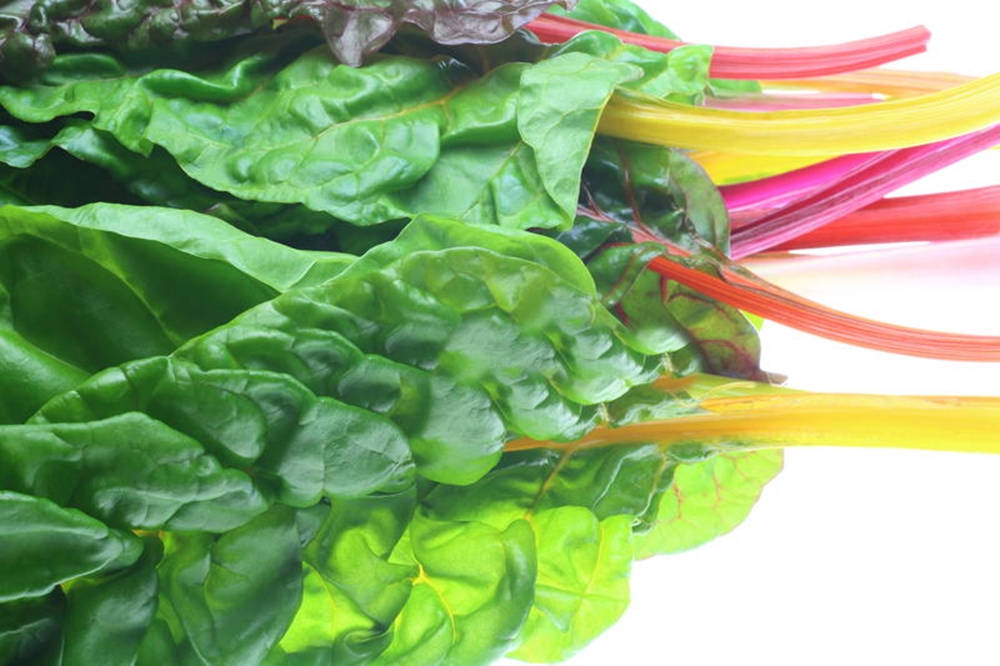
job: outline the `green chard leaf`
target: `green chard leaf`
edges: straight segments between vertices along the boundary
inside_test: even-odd
[[[733,528],[778,466],[773,454],[689,451],[647,443],[591,448],[557,447],[502,453],[505,443],[516,436],[573,441],[599,423],[618,424],[697,412],[702,393],[729,390],[722,379],[678,385],[648,383],[660,376],[660,362],[606,311],[587,269],[568,248],[540,235],[420,217],[390,243],[376,248],[321,285],[292,288],[164,356],[125,362],[52,399],[25,425],[0,427],[0,490],[87,519],[112,534],[161,529],[162,557],[151,534],[126,558],[60,575],[65,592],[35,584],[31,605],[20,597],[0,606],[9,654],[81,654],[97,642],[114,639],[123,663],[153,664],[485,664],[507,653],[530,662],[567,658],[615,621],[628,603],[627,579],[632,558],[686,547]],[[110,619],[127,613],[131,620],[87,626],[79,620],[97,607]],[[413,470],[428,480],[414,484]]]
[[[382,666],[401,664],[487,664],[501,656],[516,644],[518,632],[532,603],[536,566],[534,534],[526,522],[518,521],[501,531],[481,523],[440,522],[416,515],[406,535],[389,560],[417,566],[418,570],[410,595],[393,625],[394,640],[373,663]]]
[[[605,303],[629,328],[636,344],[649,353],[667,353],[673,373],[686,374],[697,371],[766,381],[769,377],[759,368],[760,344],[756,329],[742,312],[645,268],[654,257],[666,255],[663,243],[691,253],[686,259],[672,254],[669,259],[706,272],[717,272],[716,254],[728,248],[728,215],[720,195],[702,169],[679,151],[629,142],[603,139],[596,141],[584,172],[580,214],[573,229],[556,237],[585,260]],[[632,234],[660,242],[634,243]]]
[[[294,286],[318,283],[342,270],[354,258],[344,255],[298,251],[246,235],[215,219],[180,210],[95,204],[76,209],[49,207],[21,208],[10,206],[0,208],[0,362],[0,423],[19,423],[51,396],[73,387],[90,374],[117,363],[172,351],[181,343]]]
[[[521,644],[510,656],[524,661],[549,663],[567,658],[593,639],[619,618],[626,608],[629,600],[629,577],[632,559],[632,540],[631,517],[621,515],[600,521],[584,507],[567,506],[538,513],[531,519],[538,543],[538,576],[535,588],[534,603],[521,635]]]
[[[538,527],[513,514],[496,523],[487,513],[467,517],[444,515],[417,497],[413,469],[434,482],[470,484],[491,472],[506,441],[517,435],[574,439],[591,428],[607,403],[659,376],[659,359],[632,350],[627,333],[602,306],[586,270],[568,249],[543,236],[434,219],[415,220],[392,244],[378,248],[321,286],[294,288],[166,355],[131,361],[102,372],[50,402],[26,424],[0,427],[0,490],[65,520],[78,517],[91,532],[120,537],[132,550],[82,557],[70,548],[50,548],[69,568],[46,567],[47,577],[24,588],[26,578],[0,575],[11,638],[0,647],[18,655],[56,649],[74,655],[113,634],[123,661],[139,663],[356,663],[486,663],[521,645],[544,655],[555,628],[575,623],[573,645],[591,637],[624,606],[621,563],[630,560],[631,541],[617,538],[651,502],[648,491],[633,499],[597,501],[593,520],[571,538],[599,546],[604,555],[560,563],[554,550],[539,558],[536,537],[562,499],[539,511]],[[18,606],[25,594],[41,597],[59,583],[66,589],[51,608]],[[576,577],[565,589],[596,596],[576,610],[555,592],[572,571]],[[552,484],[554,496],[590,492],[569,475]],[[157,531],[166,548],[161,555],[125,530]],[[81,624],[90,607],[111,618],[129,613],[129,622]],[[621,465],[623,489],[644,473],[637,466]],[[486,346],[479,335],[488,327],[504,333]],[[18,536],[16,554],[39,547]],[[438,493],[457,486],[423,484]],[[568,518],[552,514],[552,530]],[[256,599],[274,600],[262,610]]]
[[[408,600],[419,567],[411,563],[389,562],[390,557],[412,520],[416,505],[416,489],[410,488],[403,492],[332,501],[330,509],[313,539],[304,550],[303,601],[274,655],[275,664],[304,663],[311,658],[322,663],[353,664],[368,663],[387,648],[393,637],[391,626]]]
[[[45,596],[28,598],[14,602],[0,603],[0,663],[7,664],[45,665],[58,663],[61,629],[65,616],[65,599],[61,590],[57,589]]]
[[[114,529],[77,510],[61,507],[46,499],[4,490],[0,492],[0,538],[5,547],[0,551],[0,603],[47,595],[62,582],[98,572],[118,569],[132,564],[142,552],[141,541],[131,533]]]
[[[569,17],[581,21],[619,30],[676,40],[681,39],[667,27],[653,18],[639,6],[628,0],[580,0],[572,10],[566,10],[554,5],[549,9],[550,13]],[[757,81],[745,79],[726,79],[712,78],[707,83],[707,90],[703,91],[714,96],[742,95],[752,93],[760,93],[762,89]],[[710,55],[713,47],[698,45],[693,53],[706,52]],[[689,48],[685,46],[672,52]]]
[[[627,0],[578,0],[576,6],[569,11],[556,6],[550,7],[549,12],[560,15],[564,15],[574,19],[616,29],[674,39],[679,38],[664,25],[654,19],[639,6]]]
[[[199,45],[268,29],[289,19],[305,19],[319,27],[336,59],[354,66],[388,42],[404,24],[413,25],[439,44],[492,43],[501,41],[554,4],[552,0],[509,0],[502,2],[484,2],[480,0],[431,0],[423,2],[349,0],[312,2],[300,0],[267,0],[259,3],[243,0],[185,3],[176,1],[136,3],[126,6],[105,2],[90,4],[28,0],[7,6],[5,24],[0,36],[0,74],[11,80],[25,81],[45,71],[59,51],[77,49],[105,49],[122,52],[193,48]]]
[[[422,499],[429,516],[453,521],[480,520],[498,529],[526,518],[536,532],[538,569],[534,603],[517,649],[510,656],[527,661],[554,661],[568,658],[618,619],[628,603],[627,579],[632,559],[694,546],[732,529],[745,516],[763,486],[780,469],[780,452],[767,451],[716,453],[708,449],[641,443],[589,448],[538,448],[506,453],[497,466],[477,483],[464,487],[437,485]],[[654,384],[637,387],[604,407],[608,424],[615,426],[653,419],[663,419],[699,412],[699,401],[710,394],[727,395],[734,383],[721,378],[699,376],[675,386]]]
[[[302,599],[301,542],[294,511],[279,504],[241,527],[217,537],[198,533],[172,536],[166,543],[167,555],[159,570],[165,597],[172,611],[179,620],[193,649],[204,663],[232,666],[260,663],[287,629]]]
[[[383,418],[389,417],[409,438],[420,472],[435,480],[468,483],[493,466],[508,431],[543,438],[571,439],[589,430],[600,404],[659,374],[659,360],[630,350],[627,333],[596,301],[591,283],[586,291],[570,285],[550,269],[520,257],[501,255],[487,248],[513,246],[509,232],[480,230],[473,235],[465,225],[426,220],[413,223],[397,242],[404,246],[411,237],[466,238],[475,235],[482,246],[407,253],[382,268],[375,259],[392,253],[378,250],[338,277],[317,288],[293,290],[184,345],[171,358],[139,360],[105,372],[47,405],[37,418],[57,423],[102,420],[138,408],[212,447],[212,454],[242,466],[258,459],[259,471],[276,483],[282,498],[297,505],[314,502],[322,491],[356,496],[371,490],[354,491],[323,474],[344,455],[356,467],[355,480],[374,479],[361,470],[371,460],[373,474],[384,467],[377,460],[403,439]],[[581,284],[580,267],[569,252],[545,238],[522,233],[523,253],[553,257],[550,266],[571,265],[572,279]],[[337,439],[323,422],[352,422],[372,438],[363,444],[356,434],[341,426]],[[302,455],[324,455],[309,443],[316,437],[329,442],[328,460],[308,465]],[[455,424],[455,410],[469,415],[467,424]]]
[[[158,587],[156,567],[162,557],[162,547],[158,539],[146,538],[144,553],[133,566],[105,577],[81,578],[66,587],[67,610],[63,628],[62,664],[66,666],[85,666],[93,662],[94,656],[100,654],[103,661],[110,664],[129,664],[134,657],[156,610]]]
[[[742,451],[718,454],[706,460],[678,465],[670,489],[661,496],[655,520],[647,531],[635,536],[635,558],[646,558],[657,554],[670,553],[692,548],[728,532],[745,519],[766,484],[781,470],[783,457],[781,449],[776,450]]]
[[[309,42],[286,40],[225,66],[197,70],[131,70],[108,56],[92,56],[85,67],[78,56],[61,56],[45,81],[28,88],[0,87],[0,103],[21,122],[46,123],[78,113],[94,114],[90,126],[74,120],[52,141],[78,158],[101,166],[130,188],[133,195],[154,203],[187,207],[216,214],[254,232],[286,237],[293,232],[319,233],[343,220],[361,226],[432,213],[476,223],[521,228],[569,228],[574,218],[581,175],[603,106],[618,86],[673,99],[694,99],[706,89],[707,55],[693,47],[664,55],[625,45],[611,36],[592,33],[563,44],[538,63],[508,62],[479,76],[455,59],[382,57],[360,70],[337,65],[319,48],[304,51]]]

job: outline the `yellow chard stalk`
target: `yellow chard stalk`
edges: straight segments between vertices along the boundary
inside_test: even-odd
[[[750,155],[766,155],[822,157],[844,154],[896,149],[943,140],[972,132],[1000,123],[1000,73],[940,91],[918,96],[858,106],[748,113],[743,111],[700,108],[629,95],[616,95],[609,103],[600,121],[599,131],[607,135],[661,145],[706,151],[722,151]]]
[[[737,382],[729,389],[722,385],[723,393],[746,392],[739,396],[707,397],[698,402],[699,412],[668,419],[647,421],[619,427],[600,426],[583,438],[569,443],[540,442],[523,438],[507,443],[508,452],[536,448],[578,449],[655,441],[663,446],[696,444],[719,450],[737,450],[813,446],[920,449],[963,452],[1000,453],[1000,398],[978,397],[937,397],[793,392],[747,382]]]

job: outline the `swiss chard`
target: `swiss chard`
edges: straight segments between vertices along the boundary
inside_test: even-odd
[[[997,338],[920,332],[849,317],[776,288],[727,259],[732,237],[740,254],[754,233],[769,247],[784,230],[825,211],[844,212],[842,185],[868,202],[872,182],[901,182],[916,167],[903,159],[893,172],[869,171],[873,156],[842,156],[844,150],[922,152],[931,140],[986,148],[997,129],[995,76],[936,93],[949,78],[883,74],[798,83],[804,89],[844,89],[867,104],[792,110],[697,109],[693,105],[773,104],[771,85],[713,79],[738,57],[779,77],[795,69],[780,57],[690,45],[648,50],[675,36],[627,0],[582,0],[570,18],[542,17],[531,26],[573,28],[579,19],[647,35],[592,31],[546,46],[524,31],[493,47],[552,3],[498,2],[65,5],[28,2],[9,6],[0,38],[1,85],[0,194],[0,266],[0,663],[23,664],[170,664],[482,664],[507,655],[530,661],[564,660],[617,620],[627,604],[632,560],[693,547],[735,527],[781,464],[781,445],[843,444],[997,451],[997,400],[801,394],[779,389],[759,366],[760,342],[745,309],[843,340],[925,355],[997,359]],[[924,30],[876,43],[806,54],[806,71],[854,66],[924,46]],[[739,180],[828,160],[804,171],[719,192],[698,161]],[[326,251],[287,248],[249,233]]]

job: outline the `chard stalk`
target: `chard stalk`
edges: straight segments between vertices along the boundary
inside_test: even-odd
[[[818,393],[778,393],[703,400],[699,405],[705,412],[661,420],[654,420],[618,427],[599,426],[582,438],[570,443],[544,442],[523,438],[509,442],[504,450],[517,451],[537,448],[578,449],[634,443],[655,442],[662,445],[695,444],[719,450],[737,450],[779,448],[794,446],[837,446],[916,449],[961,452],[1000,453],[1000,398],[976,397],[935,397]]]
[[[937,359],[1000,362],[1000,336],[970,335],[918,329],[881,322],[840,312],[791,293],[733,264],[720,259],[721,278],[689,267],[665,257],[656,257],[647,267],[666,278],[684,284],[709,297],[762,317],[821,337],[858,346],[896,353]],[[645,237],[640,230],[632,230],[636,240],[661,241],[651,237]],[[678,248],[667,246],[671,252],[682,254]]]
[[[834,45],[790,48],[749,48],[715,46],[710,69],[711,76],[734,79],[789,78],[821,76],[871,67],[925,51],[930,34],[923,25],[876,37]],[[543,42],[560,43],[583,31],[596,29],[616,35],[625,42],[660,52],[668,52],[687,43],[681,41],[613,29],[560,16],[544,15],[526,26]]]
[[[884,199],[836,220],[810,232],[775,246],[772,250],[785,250],[879,243],[923,241],[946,241],[984,237],[1000,234],[1000,185],[966,190]]]
[[[726,98],[710,97],[705,100],[704,106],[711,108],[758,112],[767,111],[854,106],[879,102],[881,98],[871,94],[853,93],[814,93],[810,94],[760,94]]]
[[[893,98],[911,97],[939,91],[975,81],[975,77],[946,72],[927,72],[874,68],[855,72],[833,75],[820,78],[806,78],[795,80],[767,80],[759,82],[765,89],[806,90],[852,94],[873,94]]]
[[[874,159],[867,157],[868,161],[828,186],[804,195],[779,209],[738,228],[731,235],[733,258],[740,258],[763,251],[819,228],[832,221],[878,200],[890,192],[974,153],[1000,144],[1000,124],[988,130],[927,145],[887,152]]]
[[[611,99],[600,120],[599,131],[610,136],[654,144],[698,150],[712,150],[756,155],[809,156],[827,156],[896,149],[936,142],[984,129],[1000,123],[1000,74],[994,74],[953,88],[921,96],[850,107],[778,111],[755,113],[695,107],[619,93]]]
[[[693,151],[689,156],[700,165],[716,185],[729,185],[762,179],[803,168],[829,160],[831,156],[749,155],[715,150]]]
[[[778,206],[841,180],[847,176],[881,159],[885,153],[876,152],[846,155],[775,176],[744,183],[720,187],[720,192],[728,210],[732,213],[748,209],[759,209]]]

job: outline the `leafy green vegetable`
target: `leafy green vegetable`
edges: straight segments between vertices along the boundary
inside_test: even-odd
[[[641,558],[693,548],[731,530],[745,518],[756,501],[764,485],[780,471],[782,463],[782,452],[778,450],[761,450],[720,454],[703,461],[678,466],[669,491],[663,494],[656,512],[656,519],[649,530],[635,536],[635,557]]]
[[[122,661],[235,663],[486,663],[511,650],[530,660],[569,655],[611,623],[625,607],[634,529],[647,529],[680,461],[658,446],[646,445],[564,454],[545,450],[500,456],[504,443],[518,434],[573,440],[607,415],[636,415],[636,391],[659,374],[659,358],[633,351],[631,334],[604,309],[586,268],[568,249],[542,236],[423,217],[319,286],[293,286],[302,277],[281,264],[255,273],[284,275],[284,293],[181,345],[172,355],[135,360],[102,372],[49,402],[26,425],[0,426],[0,489],[65,521],[78,515],[90,532],[121,538],[87,559],[66,548],[55,551],[66,570],[46,565],[28,593],[14,582],[36,578],[3,576],[9,654],[39,654],[60,643],[66,656],[112,640]],[[93,207],[84,211],[30,210],[19,217],[99,229],[114,228],[118,207]],[[19,512],[16,525],[37,524],[50,540],[52,519],[36,511],[27,519]],[[81,621],[90,607],[125,621],[91,626]],[[696,402],[659,395],[658,408],[696,409]],[[9,528],[16,554],[37,547]],[[124,530],[158,531],[145,544]],[[234,248],[227,246],[228,265],[239,264]],[[413,469],[434,483],[414,484]],[[157,211],[169,219],[191,214]],[[255,601],[274,599],[264,610]]]
[[[0,36],[0,74],[9,79],[24,81],[46,70],[59,50],[78,48],[138,52],[194,47],[200,43],[213,42],[266,29],[285,20],[304,19],[318,25],[337,60],[359,66],[363,58],[381,48],[406,23],[417,27],[440,44],[487,43],[499,42],[553,4],[552,0],[507,0],[499,3],[479,0],[426,0],[417,4],[398,0],[375,2],[365,0],[306,2],[299,0],[271,0],[253,3],[242,0],[184,3],[173,0],[122,5],[109,2],[82,4],[70,1],[44,2],[29,0],[8,5],[4,13],[4,26]]]
[[[628,84],[646,94],[684,99],[699,97],[707,84],[708,52],[695,46],[669,54],[651,54],[606,35],[592,34],[566,44],[538,64],[507,63],[478,78],[457,60],[384,58],[360,70],[335,65],[319,48],[304,52],[288,65],[289,55],[301,52],[303,43],[286,40],[267,50],[197,74],[175,70],[131,71],[107,56],[94,56],[84,65],[77,56],[60,57],[46,84],[27,88],[0,88],[0,103],[22,122],[45,123],[80,112],[95,114],[90,128],[73,122],[51,140],[76,156],[107,168],[141,197],[152,202],[214,212],[266,233],[286,234],[280,227],[322,232],[324,218],[285,209],[279,221],[214,194],[218,191],[257,202],[298,204],[327,215],[326,226],[340,219],[364,226],[429,212],[468,221],[521,228],[570,227],[574,215],[580,179],[601,110],[617,85]],[[154,146],[164,149],[196,184],[187,182]],[[151,158],[148,165],[113,143]]]
[[[536,514],[532,521],[540,548],[538,578],[535,589],[534,604],[522,631],[522,644],[510,656],[532,662],[550,662],[564,659],[594,638],[618,618],[627,606],[629,597],[628,579],[632,560],[630,519],[626,516],[614,516],[599,522],[592,513],[580,507],[567,506]]]
[[[144,540],[145,550],[135,565],[109,576],[85,578],[74,582],[66,591],[66,610],[64,640],[62,647],[62,663],[68,666],[84,666],[92,662],[95,655],[100,654],[107,663],[128,663],[136,653],[156,610],[158,589],[156,567],[162,557],[162,547],[157,539],[149,538]]]
[[[617,29],[675,39],[679,38],[664,25],[654,19],[639,6],[627,0],[579,0],[573,10],[565,10],[555,6],[548,9],[552,13],[567,16],[577,20]]]
[[[659,380],[666,367],[685,374],[704,367],[743,377],[756,372],[756,337],[738,314],[661,281],[643,268],[662,248],[631,242],[634,224],[697,253],[729,242],[725,207],[704,174],[678,151],[593,139],[603,106],[616,91],[696,103],[711,86],[705,46],[654,54],[596,32],[547,48],[525,34],[491,48],[458,46],[501,38],[550,4],[549,2],[367,3],[89,6],[17,5],[0,40],[3,76],[32,85],[0,87],[0,196],[11,205],[0,209],[0,392],[0,487],[0,597],[0,663],[78,664],[100,653],[111,663],[300,666],[327,664],[482,664],[508,654],[530,661],[565,659],[614,622],[627,605],[630,564],[635,557],[687,547],[733,527],[777,466],[773,454],[741,453],[718,457],[701,446],[667,447],[652,441],[592,449],[571,444],[595,428],[700,412],[703,395]],[[341,58],[354,64],[410,22],[430,35],[403,34],[361,69],[336,64],[303,22],[272,19],[311,18]],[[663,32],[632,4],[587,1],[579,9]],[[297,244],[364,252],[360,257],[285,248],[245,232]],[[73,209],[23,204],[104,202]]]
[[[0,580],[0,603],[45,595],[59,584],[81,576],[120,568],[135,562],[142,550],[141,543],[136,536],[120,530],[109,529],[100,522],[79,511],[63,508],[43,498],[4,491],[0,493],[0,535],[5,545],[0,557],[5,573]]]
[[[49,398],[76,385],[92,373],[120,362],[170,352],[183,342],[294,286],[319,283],[341,271],[354,258],[344,255],[298,251],[246,235],[217,220],[185,211],[97,204],[76,209],[0,207],[0,311],[0,386],[6,399],[0,404],[0,424],[21,422]]]

